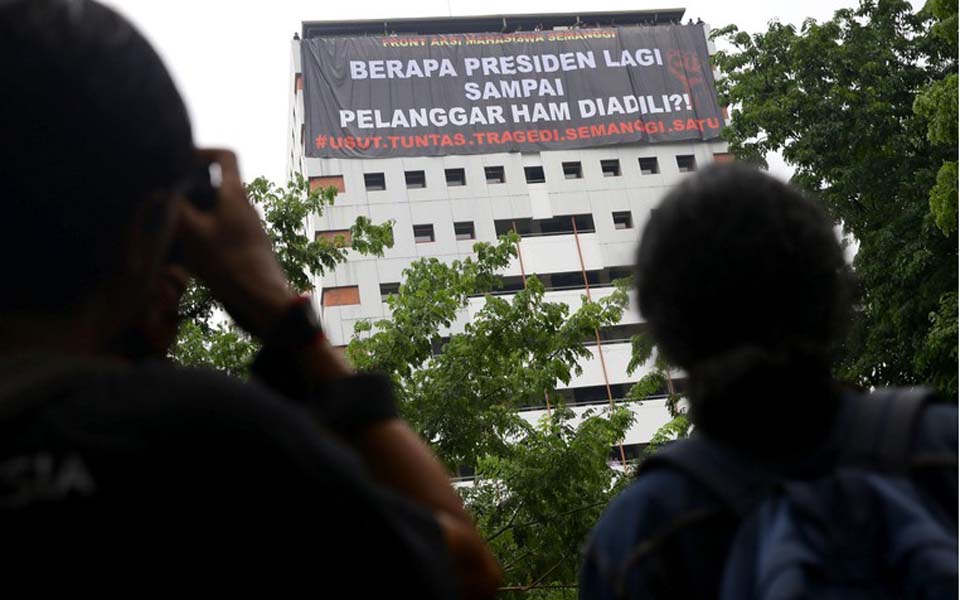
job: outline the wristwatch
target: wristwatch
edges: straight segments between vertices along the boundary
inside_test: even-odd
[[[251,373],[274,390],[286,397],[303,403],[318,420],[331,430],[348,435],[353,434],[373,424],[394,418],[398,415],[390,381],[387,377],[373,374],[357,374],[334,381],[329,381],[318,384],[310,374],[309,369],[303,362],[303,351],[311,346],[321,343],[324,338],[322,329],[307,296],[297,298],[284,313],[264,340],[263,346],[251,365]]]
[[[295,298],[264,338],[264,347],[275,348],[286,348],[292,350],[299,350],[309,345],[317,343],[323,339],[323,331],[316,314],[311,305],[309,295],[302,295]]]

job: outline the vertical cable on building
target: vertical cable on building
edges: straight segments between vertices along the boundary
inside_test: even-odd
[[[612,411],[615,406],[606,366],[599,329],[595,327],[595,333],[597,348],[597,353],[600,360],[606,390],[610,407]],[[580,240],[575,217],[571,216],[572,227],[575,240],[582,274],[584,282],[587,302],[592,302],[589,284],[589,279],[585,267]],[[622,467],[626,473],[627,468],[624,446],[621,439],[618,443]]]

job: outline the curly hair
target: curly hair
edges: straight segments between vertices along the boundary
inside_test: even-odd
[[[688,371],[694,418],[702,421],[707,411],[703,398],[721,395],[728,397],[744,391],[742,384],[749,379],[756,386],[783,384],[783,378],[800,373],[829,373],[830,355],[836,341],[842,336],[850,305],[850,273],[830,218],[812,201],[792,187],[759,170],[744,164],[714,164],[676,186],[652,212],[642,236],[637,258],[636,280],[640,307],[663,356]]]

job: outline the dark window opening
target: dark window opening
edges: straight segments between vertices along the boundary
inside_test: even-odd
[[[618,159],[601,160],[601,169],[604,177],[617,177],[621,176],[620,160]]]
[[[430,243],[435,241],[434,228],[432,224],[424,224],[422,225],[414,225],[413,228],[415,243]]]
[[[577,162],[566,162],[562,163],[562,166],[565,179],[579,179],[583,177],[581,162]]]
[[[596,232],[592,214],[582,214],[580,215],[568,215],[538,220],[528,219],[504,219],[495,221],[495,230],[498,237],[515,229],[521,237],[532,237],[569,234],[574,233],[574,222],[576,226],[576,231],[580,234]]]
[[[498,184],[505,183],[505,171],[503,166],[489,166],[484,169],[487,184]]]
[[[679,172],[683,173],[696,171],[696,163],[693,155],[676,155],[676,160]]]
[[[608,461],[619,464],[623,458],[629,463],[639,461],[647,445],[646,443],[639,443],[637,444],[623,444],[623,456],[621,456],[620,446],[614,446],[611,450]]]
[[[531,274],[526,277],[536,276],[543,285],[546,291],[560,291],[578,289],[584,289],[586,285],[584,281],[584,272],[580,270],[556,273]],[[592,288],[611,287],[615,280],[627,278],[631,275],[631,267],[615,267],[598,270],[586,271],[586,282]],[[524,288],[523,278],[519,276],[507,276],[501,278],[501,286],[494,291],[494,295],[514,293]]]
[[[631,212],[627,211],[617,212],[612,213],[612,216],[615,229],[620,230],[633,228],[632,217]]]
[[[609,403],[606,385],[591,386],[556,390],[549,395],[552,404],[562,403],[568,406],[583,405],[599,405]],[[616,384],[610,384],[610,394],[614,401],[626,399],[634,382]],[[531,410],[545,409],[545,400],[542,394],[521,403],[520,409]],[[661,400],[667,397],[669,386],[665,383],[660,389],[646,397],[650,400]],[[686,391],[686,379],[673,378],[673,384],[675,393],[683,395]]]
[[[622,324],[606,327],[600,329],[600,337],[601,343],[620,343],[629,342],[632,337],[646,332],[647,328],[645,323],[638,323],[634,324]],[[587,337],[584,341],[584,345],[591,346],[596,344],[596,334]]]
[[[389,295],[398,293],[400,286],[399,281],[394,283],[380,283],[380,289],[381,301],[386,303],[386,300]]]
[[[446,182],[448,186],[454,187],[457,186],[465,186],[466,184],[465,169],[461,168],[453,168],[449,169],[445,169]]]
[[[439,337],[435,337],[431,339],[431,353],[434,357],[442,353],[444,348],[451,338],[450,336],[443,336]]]
[[[405,174],[406,187],[409,189],[426,188],[426,183],[425,172],[421,170],[417,171],[406,171]]]
[[[366,173],[364,176],[365,187],[367,191],[382,191],[386,189],[384,173]]]
[[[462,465],[456,468],[456,478],[466,480],[475,479],[476,475],[476,471],[475,467],[467,465]]]
[[[525,175],[527,183],[530,184],[545,183],[545,176],[543,166],[529,166],[524,168]]]
[[[461,241],[466,240],[471,240],[475,239],[475,232],[474,223],[472,222],[454,222],[454,230],[456,239]]]
[[[658,159],[655,157],[642,157],[638,159],[640,170],[642,175],[650,175],[660,173],[659,168]]]
[[[532,219],[526,218],[521,219],[508,219],[495,221],[495,228],[497,237],[515,230],[521,237],[532,236]]]

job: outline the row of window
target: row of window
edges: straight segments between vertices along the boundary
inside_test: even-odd
[[[583,289],[588,285],[592,287],[602,287],[609,286],[616,280],[630,277],[633,271],[628,267],[612,267],[596,270],[581,270],[540,274],[531,274],[537,276],[546,291],[560,291],[574,289]],[[496,293],[503,294],[516,293],[524,288],[524,276],[503,276],[501,280],[501,286]]]
[[[546,291],[561,291],[575,289],[583,289],[588,285],[592,287],[608,287],[616,280],[629,277],[632,273],[631,268],[627,267],[613,267],[598,270],[562,272],[556,273],[534,274],[540,281]],[[505,294],[512,294],[524,289],[524,278],[520,276],[504,276],[500,278],[501,284],[493,293],[494,295]],[[631,336],[625,334],[626,329],[617,329],[637,327],[634,325],[614,326],[608,334],[620,337],[606,337],[601,329],[601,340],[622,340]],[[399,292],[400,282],[387,282],[379,284],[381,301],[386,302],[387,296]],[[586,344],[596,344],[595,337],[585,341]]]
[[[568,406],[607,404],[611,396],[615,401],[627,398],[630,388],[635,384],[631,383],[611,383],[609,387],[609,393],[606,385],[590,386],[557,390],[553,393],[551,401],[555,403],[561,401]],[[617,342],[624,341],[634,334],[645,331],[645,324],[635,324],[601,329],[601,337],[604,341]],[[545,399],[538,395],[522,405],[520,410],[539,410],[545,408]],[[673,385],[674,391],[679,394],[684,394],[686,390],[686,380],[682,378],[673,378]],[[647,398],[660,398],[667,395],[669,386],[665,383]],[[605,335],[604,329],[615,330],[621,330],[629,335],[623,337],[619,331],[611,331]]]
[[[581,214],[542,219],[527,218],[494,220],[496,237],[515,231],[521,238],[582,233],[595,233],[593,214]],[[324,239],[346,245],[351,243],[351,233],[349,229],[319,231],[315,232],[315,239]],[[414,224],[413,231],[415,243],[431,243],[436,241],[434,224]],[[454,222],[454,232],[456,241],[467,241],[476,239],[475,225],[473,221]],[[613,211],[611,215],[615,230],[622,230],[634,228],[631,211]]]
[[[546,291],[560,291],[578,289],[585,289],[588,284],[591,288],[609,287],[617,280],[630,277],[632,273],[631,267],[611,267],[597,270],[560,272],[539,274],[534,274],[540,281]],[[359,291],[358,286],[324,287],[322,302],[324,306],[335,306],[349,304],[360,304]],[[524,278],[520,276],[504,276],[500,278],[501,285],[492,293],[496,294],[512,294],[524,289]],[[601,340],[622,340],[628,338],[635,333],[636,325],[613,326],[609,331],[601,330]],[[379,288],[381,301],[386,302],[388,296],[399,292],[400,282],[381,282]],[[597,343],[594,337],[584,342],[591,344]]]
[[[427,187],[425,171],[421,170],[404,171],[405,182],[407,189],[418,189]],[[466,174],[464,168],[449,168],[444,170],[447,187],[466,186]],[[385,173],[364,173],[365,187],[367,191],[382,191],[386,189]],[[487,184],[501,184],[506,182],[506,174],[503,166],[488,166],[483,168]],[[601,171],[605,177],[618,177],[622,175],[620,159],[606,159],[600,161]],[[562,162],[562,169],[565,179],[583,179],[583,170],[581,161]],[[658,157],[640,157],[638,161],[641,175],[649,175],[660,173]],[[525,166],[524,173],[526,182],[530,184],[544,183],[546,179],[543,166]],[[679,155],[675,157],[679,173],[696,171],[696,161],[694,155]]]

